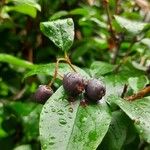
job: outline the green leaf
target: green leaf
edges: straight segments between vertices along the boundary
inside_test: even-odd
[[[104,75],[113,71],[115,67],[115,66],[105,62],[100,61],[96,61],[94,62],[93,62],[90,68],[91,71],[90,71],[93,76],[99,76]]]
[[[24,78],[26,78],[33,75],[43,74],[51,76],[55,75],[54,74],[55,66],[56,64],[54,63],[49,64],[37,65],[35,67],[25,74]],[[72,70],[69,66],[68,64],[62,63],[60,65],[59,63],[59,68],[58,70],[59,74],[63,75],[67,73],[72,71]],[[89,78],[89,74],[88,76],[87,73],[83,70],[78,67],[74,66],[75,69],[84,76],[84,77]]]
[[[39,136],[39,123],[40,115],[42,108],[42,106],[41,105],[37,105],[27,116],[23,116],[22,120],[24,129],[23,132],[24,130],[24,134],[25,136],[29,141],[35,139]]]
[[[23,130],[25,137],[29,140],[36,139],[39,134],[38,132],[39,128],[38,122],[39,124],[39,118],[42,107],[43,106],[35,103],[29,103],[17,102],[13,102],[8,105],[7,104],[7,108],[9,108],[12,112],[16,114],[17,118],[21,117],[22,122]]]
[[[71,15],[79,15],[86,16],[90,13],[89,12],[87,9],[83,8],[77,8],[72,10],[68,13]]]
[[[137,130],[141,137],[142,138],[149,143],[150,143],[150,108],[150,97],[146,97],[139,100],[138,100],[131,102],[125,101],[125,100],[120,98],[116,96],[110,96],[108,100],[108,102],[117,104],[134,122],[134,124]]]
[[[106,103],[97,104],[97,105],[80,106],[80,102],[78,101],[73,102],[75,103],[69,103],[62,87],[60,87],[46,103],[43,108],[41,113],[40,120],[40,136],[42,147],[43,150],[48,150],[50,149],[57,150],[61,149],[66,150],[72,150],[70,149],[76,150],[80,149],[81,150],[87,150],[96,149],[101,142],[107,131],[111,120],[110,113],[108,107]]]
[[[142,76],[138,77],[132,77],[128,79],[128,82],[130,86],[134,91],[135,92],[137,92],[146,86],[149,82],[148,78],[145,76]]]
[[[24,68],[29,69],[33,68],[35,66],[33,64],[29,62],[18,58],[11,55],[6,54],[2,54],[1,52],[0,57],[0,62],[4,62],[12,65],[16,67],[20,67]]]
[[[58,47],[64,51],[65,51],[69,50],[72,44],[73,44],[74,38],[74,24],[72,19],[70,18],[66,19],[63,19],[54,21],[44,22],[40,23],[40,28],[41,30],[44,34],[46,36]]]
[[[21,145],[16,147],[12,150],[32,150],[32,149],[31,145]]]
[[[121,95],[122,92],[125,84],[128,84],[128,79],[131,77],[137,77],[143,75],[144,71],[139,70],[135,68],[134,67],[129,61],[128,63],[124,64],[119,72],[113,72],[105,76],[104,77],[104,81],[106,84],[106,92],[107,90],[106,94],[107,96],[111,94]],[[96,76],[98,78],[102,76]]]
[[[140,42],[144,44],[145,45],[150,49],[150,39],[149,38],[145,38],[140,41]]]
[[[140,32],[145,28],[147,24],[145,23],[134,21],[129,20],[125,18],[119,16],[115,16],[114,15],[115,19],[119,25],[123,28],[124,28],[129,32],[134,34],[138,34]]]
[[[63,11],[59,11],[55,13],[51,16],[49,20],[55,20],[60,18],[61,17],[68,15],[68,13],[69,12],[65,11],[61,10]]]
[[[99,148],[101,150],[121,150],[124,144],[127,137],[127,135],[128,129],[131,123],[130,119],[122,112],[121,111],[117,111],[112,113],[112,120],[108,131],[106,135]]]
[[[41,11],[41,8],[39,4],[34,0],[9,0],[9,2],[14,2],[15,5],[13,6],[9,6],[7,10],[9,11],[7,12],[12,11],[16,11],[21,13],[26,14],[34,18],[35,18],[37,14],[37,10]]]

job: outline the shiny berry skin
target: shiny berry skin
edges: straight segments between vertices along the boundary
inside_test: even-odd
[[[44,104],[53,93],[53,90],[50,88],[46,86],[48,85],[40,85],[36,91],[34,95],[34,97],[35,101],[39,103]]]
[[[84,81],[82,76],[78,73],[72,72],[74,73],[66,73],[68,74],[64,75],[63,82],[63,86],[65,90],[68,94],[72,96],[76,96],[80,94],[84,91]]]
[[[95,79],[92,79],[88,81],[86,86],[85,89],[85,95],[88,100],[92,102],[96,102],[101,99],[103,99],[101,98],[105,95],[106,91],[106,88],[103,82],[99,80]]]

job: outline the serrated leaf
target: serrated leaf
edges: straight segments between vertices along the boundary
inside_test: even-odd
[[[74,38],[74,24],[72,19],[70,18],[66,19],[62,19],[54,21],[44,22],[40,23],[40,28],[44,35],[48,37],[51,41],[53,41],[54,44],[62,50],[65,51],[69,50],[72,44],[73,44]]]
[[[55,65],[57,64],[53,63],[52,63],[50,64],[36,65],[35,67],[25,74],[24,78],[26,78],[33,75],[41,74],[53,76],[54,75]],[[58,70],[59,74],[63,75],[69,72],[72,72],[72,70],[69,66],[68,64],[62,63],[60,65],[59,63],[59,68]],[[89,77],[86,72],[78,67],[74,66],[76,70],[84,76],[84,77],[89,78]]]
[[[115,19],[120,26],[125,29],[129,32],[134,34],[138,34],[140,32],[145,28],[147,24],[145,23],[134,21],[129,20],[125,18],[119,16],[115,16],[114,15]]]
[[[12,65],[16,67],[20,67],[30,69],[34,67],[35,66],[31,63],[25,60],[20,59],[11,55],[5,54],[0,54],[0,62],[4,62]]]
[[[87,150],[96,149],[101,142],[108,129],[110,122],[111,119],[109,110],[107,104],[105,103],[94,105],[89,105],[85,107],[84,106],[80,106],[80,102],[76,100],[74,103],[69,103],[62,87],[60,87],[46,103],[43,108],[41,113],[40,120],[40,136],[42,147],[43,150],[47,150],[51,149],[56,150],[72,150],[70,149],[76,150],[80,149],[81,150]]]
[[[141,137],[142,138],[149,143],[150,143],[150,108],[150,97],[146,97],[139,100],[133,101],[134,102],[125,101],[125,100],[115,96],[110,96],[108,100],[110,103],[114,103],[118,105],[134,122],[134,124],[137,130]]]
[[[149,82],[148,78],[145,76],[141,76],[139,77],[132,77],[128,79],[129,86],[135,91],[133,92],[137,92],[145,87]]]

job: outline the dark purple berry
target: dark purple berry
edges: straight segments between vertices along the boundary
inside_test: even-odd
[[[72,72],[74,73],[66,73],[68,74],[64,75],[63,82],[63,86],[65,90],[68,94],[72,96],[76,96],[83,92],[84,90],[84,81],[82,76],[78,73]]]
[[[101,99],[103,99],[101,98],[105,95],[106,91],[106,88],[103,82],[99,80],[95,79],[92,79],[88,81],[86,86],[85,89],[85,95],[88,100],[92,102],[96,102]]]
[[[53,90],[49,87],[46,85],[40,85],[36,91],[34,95],[34,97],[36,101],[36,102],[41,103],[42,103],[42,104],[46,102],[51,95],[53,94]]]

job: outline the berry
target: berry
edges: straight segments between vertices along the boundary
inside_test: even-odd
[[[85,89],[85,95],[89,101],[96,102],[101,99],[103,99],[101,98],[105,95],[106,91],[106,88],[103,82],[96,79],[92,79],[88,81],[86,86]]]
[[[82,76],[78,73],[74,73],[76,72],[72,73],[66,73],[68,74],[64,75],[63,82],[63,86],[65,90],[68,94],[72,96],[76,96],[80,94],[84,91],[84,81]]]
[[[34,97],[36,101],[37,102],[42,104],[46,102],[51,95],[53,94],[53,90],[47,86],[45,85],[40,85],[36,91],[34,95]]]

